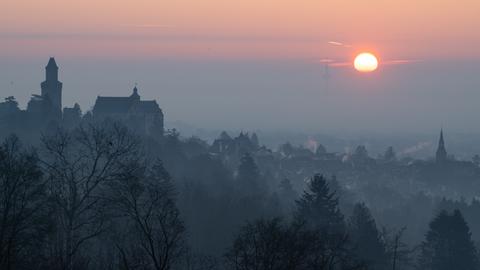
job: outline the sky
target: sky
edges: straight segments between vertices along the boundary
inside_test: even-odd
[[[441,126],[460,132],[480,132],[478,123],[480,92],[480,52],[477,48],[480,43],[480,2],[472,0],[457,1],[445,0],[401,1],[379,0],[352,1],[292,0],[174,0],[100,1],[8,0],[0,3],[0,99],[13,94],[24,107],[32,93],[38,93],[48,58],[54,55],[60,68],[60,80],[64,82],[63,101],[66,107],[78,101],[85,112],[91,108],[97,95],[129,95],[136,82],[143,98],[157,100],[164,111],[167,121],[181,121],[205,128],[280,129],[393,132],[398,131],[437,131]],[[363,51],[373,52],[380,60],[379,70],[368,74],[357,73],[350,65],[336,67],[335,63],[351,63],[356,55]],[[324,59],[334,61],[326,74]]]

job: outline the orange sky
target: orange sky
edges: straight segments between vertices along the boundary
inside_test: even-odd
[[[480,42],[480,1],[476,0],[407,0],[403,1],[371,0],[360,1],[348,0],[323,1],[317,0],[245,0],[241,1],[223,0],[102,0],[65,1],[55,0],[15,0],[0,4],[0,55],[7,56],[43,55],[47,54],[81,56],[85,55],[115,57],[149,57],[160,56],[183,57],[245,57],[300,58],[315,59],[325,57],[350,59],[356,51],[365,49],[377,51],[385,59],[420,59],[443,58],[480,59],[480,53],[476,48]],[[353,49],[337,47],[326,43],[331,40],[353,44]]]

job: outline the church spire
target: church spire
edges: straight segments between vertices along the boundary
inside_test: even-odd
[[[437,150],[436,153],[436,159],[437,163],[446,161],[447,159],[447,153],[445,147],[444,139],[443,134],[443,128],[442,128],[440,133],[440,137]]]

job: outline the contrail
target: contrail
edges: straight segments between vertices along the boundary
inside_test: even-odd
[[[352,47],[351,45],[342,43],[343,42],[333,41],[328,41],[327,43],[331,45],[343,47],[349,48]]]
[[[332,45],[339,46],[343,46],[343,44],[339,42],[333,41],[328,41],[327,43],[331,44]]]
[[[401,59],[399,60],[392,60],[382,61],[381,64],[386,65],[392,65],[407,64],[419,62],[422,62],[422,60],[406,59]]]
[[[135,25],[124,25],[128,27],[143,28],[161,28],[165,29],[172,28],[176,28],[172,25],[162,24],[139,24]]]

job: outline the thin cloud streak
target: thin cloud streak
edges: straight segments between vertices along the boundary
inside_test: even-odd
[[[401,59],[399,60],[394,60],[382,61],[381,64],[384,65],[394,65],[409,64],[414,63],[423,62],[423,60],[405,59]]]
[[[127,25],[128,27],[143,28],[161,29],[169,29],[176,28],[176,27],[172,25],[162,24],[140,24],[136,25]]]
[[[352,46],[352,45],[341,43],[343,42],[333,41],[328,41],[327,43],[331,45],[336,46],[347,48],[351,48]]]
[[[317,61],[320,63],[325,64],[326,64],[330,67],[340,67],[353,66],[353,62],[349,61],[336,60],[328,58],[324,58]],[[423,60],[407,59],[400,59],[398,60],[393,60],[381,61],[380,60],[379,65],[402,65],[423,62]]]

